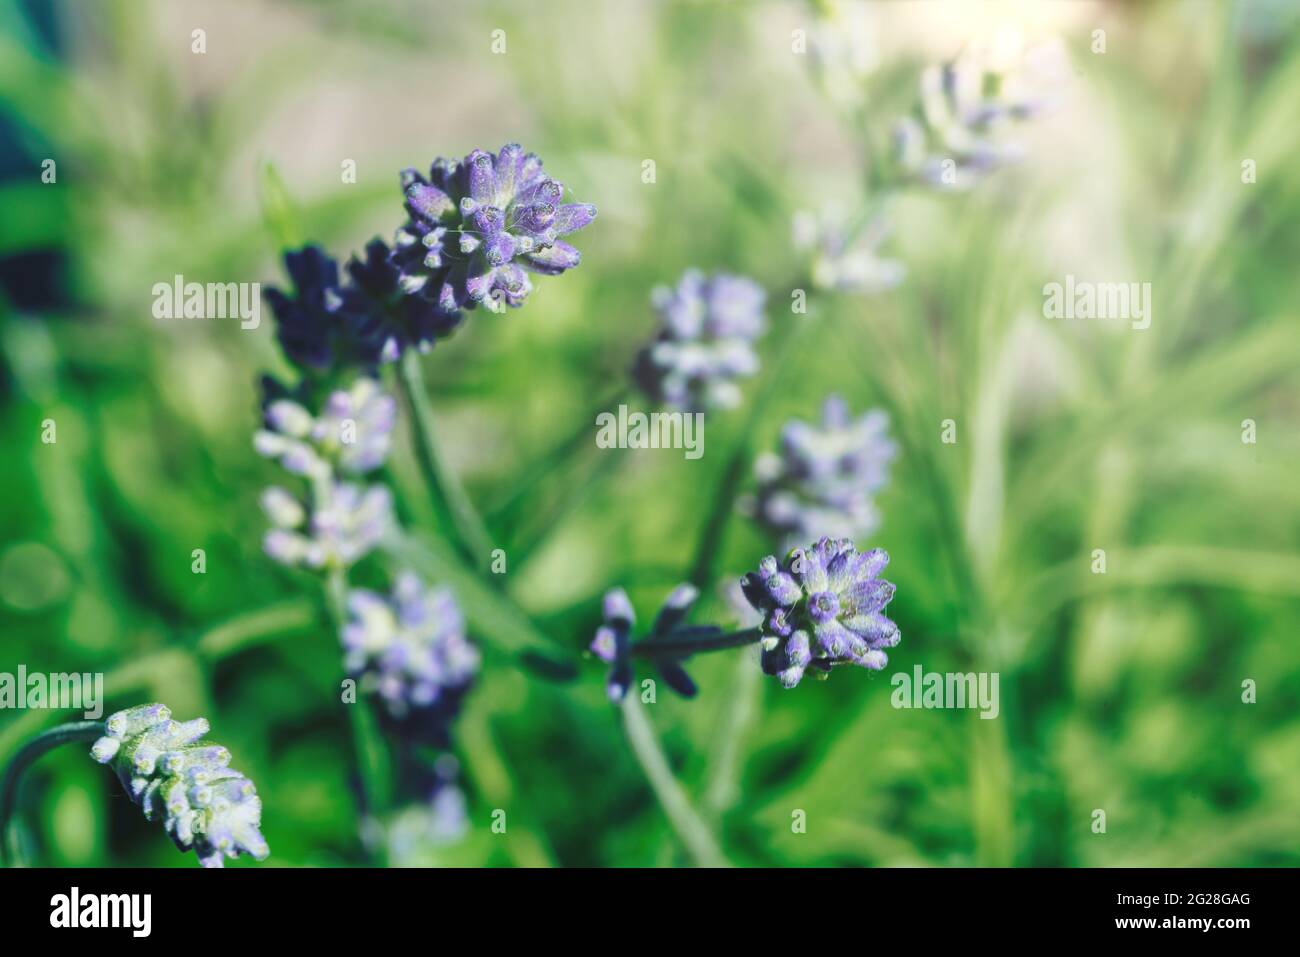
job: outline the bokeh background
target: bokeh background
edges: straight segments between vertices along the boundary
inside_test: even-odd
[[[525,310],[473,317],[424,367],[450,457],[512,560],[507,589],[531,620],[519,623],[464,569],[441,568],[465,605],[486,663],[454,732],[467,820],[457,836],[428,840],[414,808],[397,862],[447,865],[669,865],[689,863],[628,748],[594,660],[570,684],[543,680],[497,649],[513,629],[578,653],[591,639],[603,590],[623,583],[644,617],[687,572],[735,448],[772,449],[784,421],[815,416],[828,393],[889,412],[899,449],[873,544],[889,549],[902,640],[883,675],[849,669],[785,692],[741,652],[696,661],[697,700],[661,695],[649,715],[679,778],[731,861],[744,865],[1294,865],[1300,862],[1300,433],[1298,275],[1300,32],[1287,3],[878,4],[571,2],[0,0],[0,670],[105,671],[111,709],[158,699],[183,718],[202,713],[262,794],[271,866],[344,866],[368,861],[354,798],[356,765],[338,692],[343,665],[314,580],[265,558],[257,496],[276,471],[252,452],[261,371],[288,375],[270,325],[153,320],[151,286],[172,279],[282,283],[281,244],[312,239],[341,257],[401,223],[398,169],[519,140],[601,216],[578,237],[582,267],[539,283]],[[1017,131],[1026,158],[963,193],[902,189],[884,250],[908,268],[901,287],[873,297],[811,290],[809,317],[788,313],[789,291],[808,268],[790,242],[794,213],[871,199],[870,151],[915,101],[920,69],[988,36],[1064,42],[1069,85],[1056,110]],[[736,412],[709,414],[705,455],[598,453],[590,442],[541,479],[531,470],[625,384],[630,358],[656,327],[647,295],[691,266],[753,275],[771,294],[763,371]],[[38,864],[194,866],[131,806],[110,774],[70,747],[45,758],[24,779],[18,830]],[[1042,286],[1067,274],[1153,283],[1152,328],[1043,318]],[[888,675],[914,668],[999,672],[1002,714],[892,709]],[[737,513],[695,621],[735,623],[722,589],[775,545]],[[404,437],[390,468],[408,523],[440,537]],[[61,714],[0,712],[0,761]],[[801,56],[791,46],[799,28],[836,41]],[[958,422],[957,444],[939,442],[945,418]],[[191,573],[192,549],[206,549],[206,574]],[[57,444],[41,444],[43,420],[57,421]],[[1107,574],[1090,572],[1095,548],[1107,550]],[[206,30],[207,53],[191,53],[193,29]],[[44,159],[57,161],[57,182],[40,182]],[[506,834],[490,830],[496,808],[509,814]],[[1256,161],[1257,182],[1242,183],[1242,160]]]

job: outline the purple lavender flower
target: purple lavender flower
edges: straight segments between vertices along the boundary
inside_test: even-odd
[[[98,763],[111,765],[132,800],[141,807],[147,821],[162,817],[166,831],[180,850],[195,850],[203,867],[222,867],[225,859],[247,854],[260,861],[269,856],[269,848],[260,831],[261,804],[252,781],[229,766],[230,752],[222,746],[199,743],[210,727],[203,717],[186,722],[174,721],[165,705],[151,703],[112,714],[105,722],[106,734],[93,743],[91,754]]]
[[[597,630],[589,648],[596,656],[610,666],[606,688],[611,701],[622,701],[633,680],[631,630],[635,624],[635,614],[625,591],[619,587],[606,593],[603,600],[603,623]],[[665,600],[644,643],[651,644],[656,640],[684,633],[679,626],[699,596],[698,589],[687,583],[676,587]],[[677,693],[689,698],[696,694],[698,688],[681,665],[679,658],[655,656],[655,664],[662,678]],[[703,638],[720,633],[720,629],[709,627],[685,629],[694,637]]]
[[[765,673],[776,676],[786,688],[796,687],[810,666],[823,678],[834,665],[855,664],[878,672],[888,664],[884,649],[895,646],[900,638],[898,626],[883,614],[894,593],[895,585],[877,577],[888,562],[888,554],[879,548],[860,554],[851,541],[823,538],[808,549],[794,548],[783,563],[771,555],[763,559],[758,570],[743,577],[742,586],[751,605],[763,614],[762,666]]]
[[[277,562],[316,570],[348,567],[367,555],[394,525],[391,491],[385,486],[365,486],[333,480],[314,484],[311,502],[303,502],[284,489],[277,487],[268,488],[262,495],[261,506],[274,527],[264,537],[264,551]]]
[[[466,796],[457,783],[459,763],[451,753],[439,755],[431,764],[426,760],[407,768],[413,801],[394,814],[387,823],[386,832],[388,860],[391,866],[436,866],[440,849],[460,839],[469,829]]]
[[[1060,43],[1048,43],[1025,52],[1018,65],[1010,63],[1006,51],[970,47],[954,60],[927,68],[921,76],[918,115],[901,120],[895,127],[895,152],[901,167],[931,186],[961,190],[968,189],[987,174],[1022,157],[1024,150],[1003,135],[1015,122],[1036,117],[1052,105],[1066,70],[1066,56]]]
[[[264,292],[276,318],[278,339],[289,360],[303,368],[321,370],[355,365],[371,369],[380,362],[384,344],[378,329],[372,303],[341,282],[337,262],[316,245],[310,245],[301,249],[285,252],[284,261],[294,287],[292,297],[274,286]]]
[[[889,465],[898,449],[888,436],[888,417],[883,410],[875,409],[854,420],[841,397],[833,395],[824,402],[821,425],[794,420],[786,424],[781,435],[781,455],[762,455],[754,466],[759,485],[751,510],[758,522],[785,542],[814,540],[823,536],[854,539],[871,534],[879,525],[879,514],[872,498],[887,482]]]
[[[374,676],[376,692],[393,719],[432,718],[439,731],[445,729],[480,665],[479,651],[466,639],[464,618],[452,593],[447,588],[428,588],[410,571],[399,574],[390,597],[362,589],[353,589],[348,598],[348,620],[341,633],[347,670],[355,676]]]
[[[463,313],[440,302],[435,294],[437,289],[427,284],[409,290],[393,251],[386,243],[376,238],[366,245],[364,257],[354,256],[347,267],[353,290],[368,304],[369,319],[364,327],[367,341],[379,341],[379,359],[383,362],[395,361],[406,348],[413,348],[422,353],[429,351],[436,341],[450,336],[463,320]]]
[[[611,666],[607,682],[607,692],[610,699],[616,701],[622,700],[632,682],[632,668],[630,658],[630,632],[635,623],[635,614],[625,590],[618,588],[605,593],[602,605],[602,625],[598,628],[589,649],[600,659]]]
[[[765,330],[764,308],[766,293],[752,279],[720,273],[707,278],[697,270],[688,270],[675,288],[659,287],[652,294],[652,303],[662,323],[656,339],[639,354],[632,374],[640,386],[655,401],[688,411],[733,407],[740,401],[740,390],[734,379],[755,374],[760,364],[753,344]]]
[[[795,214],[792,229],[795,249],[811,254],[811,277],[816,288],[864,294],[885,292],[898,286],[905,279],[906,269],[900,261],[880,257],[876,252],[888,235],[887,223],[879,217],[866,225],[855,237],[834,212],[828,211],[819,216],[805,211]]]
[[[327,480],[335,470],[345,474],[362,474],[380,467],[387,458],[396,417],[396,402],[370,377],[360,377],[347,389],[334,390],[327,397],[320,415],[315,417],[297,400],[277,397],[267,404],[264,415],[267,428],[255,433],[254,446],[260,455],[276,459],[289,472],[316,480]]]
[[[483,305],[494,313],[522,305],[532,288],[527,272],[554,276],[580,264],[579,250],[559,238],[587,226],[597,215],[594,205],[562,202],[565,187],[545,174],[540,159],[517,144],[506,144],[497,155],[475,149],[462,161],[436,159],[427,177],[412,168],[401,173],[409,221],[397,232],[392,260],[401,272],[401,288],[409,294],[426,293],[447,312]]]

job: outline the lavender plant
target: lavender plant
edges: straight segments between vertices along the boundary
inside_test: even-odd
[[[140,806],[147,820],[162,819],[165,830],[180,850],[195,850],[202,867],[222,867],[225,859],[246,854],[261,862],[269,855],[269,848],[260,831],[261,803],[254,786],[246,776],[230,767],[231,753],[223,746],[200,743],[210,727],[203,717],[184,722],[172,721],[170,709],[161,704],[140,705],[111,715],[104,723],[105,735],[96,740],[90,752],[97,762],[112,766],[133,801]]]
[[[294,392],[272,385],[264,411],[265,428],[254,437],[256,450],[307,481],[302,495],[272,486],[261,500],[271,525],[264,548],[275,560],[325,572],[333,617],[338,628],[349,673],[378,696],[407,792],[421,790],[412,748],[420,742],[449,747],[451,722],[480,662],[453,594],[446,588],[428,589],[408,568],[397,571],[391,596],[347,586],[348,569],[396,532],[391,493],[382,485],[364,486],[359,481],[386,461],[397,405],[370,375],[380,366],[402,358],[399,382],[412,409],[419,460],[441,512],[448,516],[466,556],[478,560],[486,552],[487,533],[461,486],[442,461],[418,368],[412,358],[457,329],[465,312],[482,306],[495,312],[522,305],[532,288],[527,272],[556,276],[580,263],[578,250],[562,239],[591,223],[597,212],[590,204],[564,202],[564,187],[543,172],[541,159],[510,143],[494,155],[477,149],[460,161],[436,159],[427,177],[412,169],[401,174],[406,216],[391,246],[376,238],[340,272],[336,262],[315,246],[285,253],[294,293],[268,292],[286,356],[304,372],[304,380]],[[317,413],[306,397],[330,388]],[[374,752],[379,744],[362,740],[361,750]]]
[[[879,248],[889,235],[889,224],[883,216],[878,215],[854,238],[848,224],[839,216],[829,211],[818,214],[802,211],[795,215],[792,227],[793,247],[810,258],[810,274],[814,287],[826,290],[862,294],[878,294],[894,289],[906,278],[906,269],[900,261],[879,256]]]
[[[859,553],[851,541],[823,538],[810,547],[793,549],[783,562],[770,555],[762,560],[757,570],[746,575],[742,583],[746,598],[764,617],[761,632],[763,670],[789,688],[797,686],[809,668],[822,678],[835,666],[851,664],[879,672],[888,662],[884,650],[899,644],[899,627],[884,614],[894,594],[895,585],[878,577],[890,558],[881,548]]]
[[[427,177],[413,169],[404,170],[401,177],[409,219],[398,231],[392,260],[401,270],[400,286],[408,295],[429,291],[440,306],[448,311],[483,306],[494,312],[521,306],[533,288],[527,272],[554,276],[580,264],[579,250],[561,239],[593,222],[597,208],[587,203],[563,203],[564,186],[544,173],[541,159],[515,143],[504,145],[496,155],[476,149],[460,161],[436,158]]]
[[[740,402],[740,391],[736,380],[757,373],[760,364],[754,345],[765,330],[764,307],[767,293],[750,278],[721,273],[710,276],[689,269],[674,288],[658,287],[650,298],[662,326],[655,339],[639,353],[633,371],[635,381],[653,401],[689,412],[732,408]]]
[[[884,614],[896,586],[878,577],[890,558],[881,548],[860,553],[850,540],[823,538],[810,547],[793,549],[782,563],[770,555],[740,581],[744,598],[762,619],[758,625],[730,633],[717,626],[684,626],[680,624],[699,595],[691,585],[680,586],[668,596],[647,636],[636,642],[631,638],[636,618],[627,594],[619,588],[605,594],[602,620],[589,649],[610,667],[606,688],[611,700],[623,700],[633,680],[633,660],[641,658],[653,664],[670,688],[688,698],[698,691],[680,663],[695,654],[760,643],[763,672],[777,677],[785,688],[796,687],[810,667],[822,678],[835,666],[853,664],[878,672],[888,663],[884,649],[899,644],[899,627]]]
[[[407,570],[399,574],[390,597],[365,589],[353,589],[348,598],[348,620],[342,631],[346,667],[353,676],[371,680],[389,718],[401,723],[419,737],[445,743],[448,737],[447,728],[480,665],[479,651],[466,639],[464,618],[449,588],[427,588],[416,574]]]
[[[261,862],[269,856],[269,847],[261,832],[261,803],[251,779],[229,766],[232,754],[223,746],[202,742],[210,727],[203,717],[180,723],[172,719],[169,708],[157,703],[133,707],[116,713],[101,721],[90,720],[59,725],[36,737],[14,756],[0,782],[0,861],[8,865],[12,857],[8,836],[20,776],[27,766],[44,753],[63,743],[93,741],[90,754],[97,762],[112,767],[132,801],[141,808],[147,821],[161,820],[166,833],[181,851],[194,850],[203,868],[220,868],[225,860],[247,855]]]
[[[759,489],[747,509],[760,525],[788,547],[796,541],[814,540],[822,536],[855,539],[869,537],[881,523],[874,497],[888,480],[888,468],[898,449],[888,435],[888,416],[878,408],[851,419],[846,402],[834,394],[825,400],[820,424],[791,420],[781,432],[781,453],[760,455],[754,466]]]
[[[1009,63],[1006,56],[988,48],[971,46],[950,61],[925,68],[920,78],[918,104],[913,115],[900,119],[894,129],[896,159],[903,170],[929,186],[966,190],[998,168],[1020,160],[1024,150],[1006,134],[1014,124],[1041,115],[1052,103],[1064,69],[1064,53],[1059,45],[1050,44],[1028,52],[1019,63]]]

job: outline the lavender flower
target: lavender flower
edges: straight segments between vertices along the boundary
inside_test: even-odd
[[[401,288],[408,293],[426,293],[447,312],[482,305],[494,312],[522,305],[532,288],[527,272],[554,276],[580,264],[579,250],[559,238],[587,226],[597,215],[594,205],[562,202],[565,187],[545,174],[540,159],[517,144],[506,144],[497,155],[475,149],[461,162],[440,158],[434,161],[427,177],[412,168],[401,173],[409,221],[397,232],[392,260],[401,272]]]
[[[464,313],[440,302],[435,294],[438,287],[425,284],[416,290],[409,289],[395,255],[386,243],[376,238],[366,245],[363,257],[354,256],[346,268],[358,301],[365,303],[369,318],[365,325],[367,341],[377,341],[379,362],[395,361],[406,348],[413,348],[422,353],[428,352],[436,341],[449,337],[461,323]]]
[[[186,722],[171,721],[169,709],[159,703],[134,707],[111,715],[105,722],[106,734],[93,743],[91,754],[97,762],[111,765],[133,801],[140,806],[150,822],[161,816],[166,831],[180,850],[194,849],[203,867],[222,867],[225,859],[247,854],[260,861],[269,856],[269,848],[260,831],[261,803],[251,780],[229,766],[231,755],[224,746],[199,743],[210,727],[203,717]]]
[[[786,688],[796,687],[810,666],[824,677],[833,666],[852,663],[878,672],[888,663],[884,649],[895,646],[900,638],[897,625],[883,614],[894,593],[895,586],[877,576],[888,562],[888,554],[879,548],[860,554],[851,541],[823,538],[808,549],[793,549],[783,563],[771,555],[763,559],[758,570],[743,577],[742,586],[751,606],[763,613],[762,666],[765,673],[776,676]]]
[[[311,503],[303,502],[281,487],[271,487],[264,492],[261,501],[264,512],[275,527],[267,532],[263,544],[265,553],[278,562],[314,569],[345,568],[357,562],[372,550],[393,526],[391,491],[385,486],[363,486],[345,482],[328,481],[315,484]]]
[[[1015,122],[1039,116],[1051,103],[1066,67],[1063,47],[1053,42],[1028,51],[1017,68],[1012,68],[1005,51],[970,47],[954,60],[926,68],[921,77],[918,113],[899,122],[895,129],[896,156],[903,168],[931,186],[966,189],[997,168],[1020,160],[1024,150],[1003,135]]]
[[[310,245],[301,249],[285,252],[284,261],[294,287],[292,296],[274,287],[268,288],[265,294],[276,318],[277,337],[287,357],[301,368],[320,370],[352,366],[371,368],[380,363],[385,343],[379,332],[372,303],[341,281],[337,262],[316,245]]]
[[[348,621],[342,631],[346,667],[353,676],[374,675],[378,694],[390,716],[400,720],[415,714],[429,719],[441,728],[454,716],[459,701],[480,667],[479,651],[466,639],[464,619],[452,593],[447,588],[427,588],[413,572],[399,574],[390,597],[355,588],[348,598]]]
[[[639,354],[633,373],[638,384],[655,401],[688,411],[733,407],[740,401],[740,390],[734,379],[754,374],[760,366],[753,344],[765,330],[764,309],[766,294],[752,279],[720,273],[707,278],[697,270],[688,270],[675,288],[659,287],[652,294],[652,303],[662,324],[656,339]]]
[[[888,235],[888,228],[881,217],[869,223],[856,239],[834,213],[828,211],[820,216],[807,212],[796,213],[793,223],[793,242],[796,249],[810,254],[813,285],[818,288],[864,294],[884,292],[896,287],[905,279],[906,269],[900,261],[878,257],[877,249]]]
[[[268,403],[265,413],[266,428],[255,434],[254,446],[260,455],[277,459],[288,472],[316,480],[327,480],[335,471],[355,475],[371,471],[382,465],[388,456],[396,415],[396,402],[372,378],[360,377],[349,389],[330,392],[319,416],[315,417],[299,402],[286,398],[275,399]]]
[[[457,783],[460,762],[448,752],[438,756],[431,764],[425,760],[408,769],[414,800],[391,816],[386,828],[387,853],[390,864],[399,867],[436,865],[439,850],[464,836],[469,827],[466,796]]]
[[[464,791],[450,783],[437,789],[427,801],[408,805],[394,814],[386,829],[387,857],[392,867],[421,867],[436,866],[438,850],[461,839],[469,829],[469,821]]]
[[[898,449],[888,436],[888,418],[884,410],[874,409],[856,419],[850,418],[846,403],[834,394],[824,402],[821,425],[794,420],[786,424],[781,434],[781,455],[763,454],[754,465],[760,487],[750,508],[758,522],[785,542],[814,540],[822,536],[853,539],[869,535],[879,526],[880,517],[872,498],[887,482],[889,465]]]
[[[603,623],[597,630],[589,648],[596,656],[610,666],[607,682],[607,694],[612,701],[622,701],[633,680],[631,630],[635,624],[635,614],[625,590],[618,588],[606,593],[603,600]],[[688,634],[695,638],[704,639],[721,633],[720,629],[708,626],[683,629],[679,626],[699,596],[699,591],[688,583],[676,587],[667,597],[656,618],[649,635],[639,645],[651,646],[656,640]],[[696,685],[680,664],[680,657],[653,656],[660,675],[673,690],[685,697],[693,697],[697,691]]]

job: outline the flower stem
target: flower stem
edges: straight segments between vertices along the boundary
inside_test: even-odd
[[[16,805],[17,793],[19,780],[24,770],[49,750],[66,743],[91,741],[104,734],[104,722],[87,720],[62,724],[35,737],[16,752],[6,768],[0,787],[0,865],[11,867],[17,855],[10,845],[9,836],[10,824]]]
[[[362,815],[381,819],[389,804],[390,759],[367,701],[358,700],[345,705],[349,719],[358,765],[358,772],[361,788]],[[342,570],[336,569],[330,572],[326,585],[327,604],[330,618],[336,632],[340,631],[346,619],[346,579]],[[371,849],[379,864],[383,863],[383,851]]]
[[[704,632],[691,635],[692,629],[684,629],[659,637],[650,638],[633,644],[630,650],[631,657],[652,658],[669,657],[679,659],[695,654],[729,649],[753,644],[762,638],[762,630],[756,627],[729,633]]]
[[[735,674],[719,731],[714,737],[709,763],[710,771],[703,801],[704,812],[710,820],[715,821],[735,804],[740,794],[739,781],[742,770],[742,747],[748,731],[758,716],[760,706],[761,678],[762,672],[750,655],[742,654],[737,659]]]
[[[633,752],[645,775],[672,828],[698,866],[707,867],[725,867],[729,865],[707,824],[695,809],[671,770],[653,729],[643,711],[643,706],[635,693],[627,693],[621,706],[625,731]]]
[[[476,570],[486,574],[492,550],[492,539],[460,482],[444,461],[437,438],[433,414],[426,394],[418,353],[408,349],[398,364],[398,379],[412,414],[418,463],[431,491],[435,507],[448,522],[454,534],[458,548]]]

